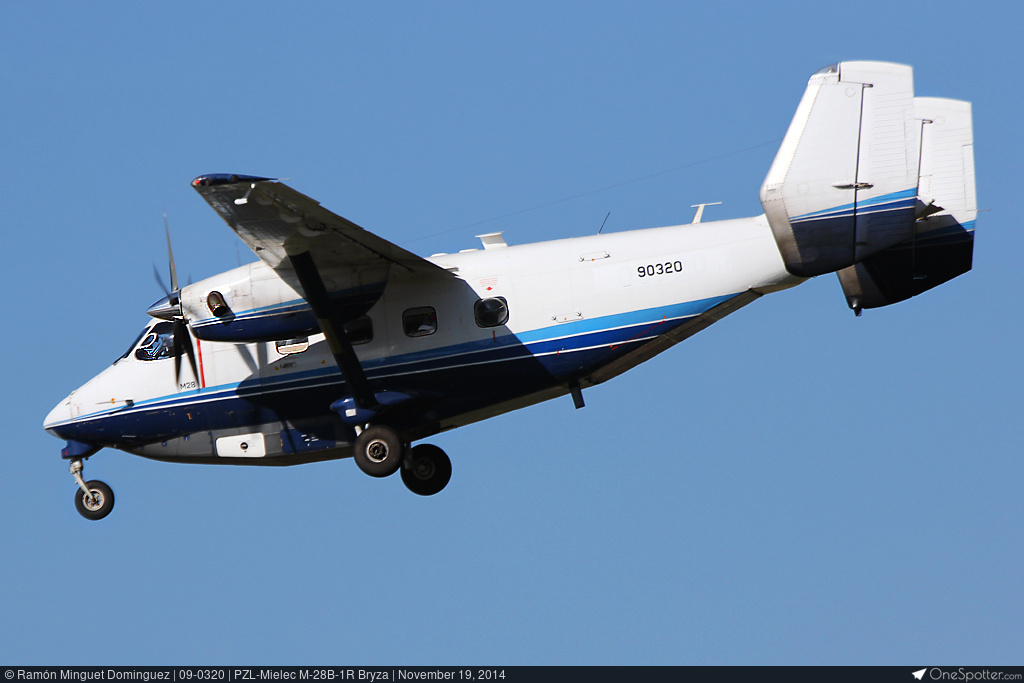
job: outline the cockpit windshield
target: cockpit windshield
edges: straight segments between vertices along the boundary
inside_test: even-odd
[[[125,359],[134,352],[134,357],[139,360],[146,361],[158,360],[173,357],[173,324],[169,322],[158,322],[142,331],[125,353],[117,361]]]
[[[143,329],[131,344],[126,350],[118,359],[114,361],[115,364],[120,361],[126,358],[130,355],[137,345],[150,330],[150,327],[148,327]]]
[[[158,360],[173,357],[173,324],[169,322],[159,322],[147,331],[134,353],[136,359],[144,361]]]

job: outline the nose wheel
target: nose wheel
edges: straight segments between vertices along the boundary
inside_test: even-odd
[[[112,511],[114,504],[114,495],[112,489],[105,483],[99,480],[84,481],[82,476],[83,466],[82,459],[71,460],[70,471],[80,489],[75,492],[75,507],[84,518],[91,520],[98,520],[104,518]]]

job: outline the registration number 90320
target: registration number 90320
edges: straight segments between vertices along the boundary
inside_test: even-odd
[[[683,267],[681,261],[677,260],[675,261],[670,261],[653,264],[641,265],[637,267],[637,275],[641,278],[658,276],[682,272]]]

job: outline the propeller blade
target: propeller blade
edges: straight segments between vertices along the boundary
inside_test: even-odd
[[[172,343],[172,348],[175,364],[175,373],[176,381],[180,383],[181,357],[183,349],[180,332],[180,325],[185,324],[181,321],[177,319],[173,322]]]
[[[165,232],[167,240],[171,286],[171,291],[179,291],[175,264],[169,231],[169,229],[166,212],[164,214]]]
[[[181,365],[181,355],[187,355],[194,378],[198,381],[199,375],[193,343],[180,304],[180,292],[166,211],[163,215],[167,243],[170,280],[170,290],[165,286],[158,270],[154,264],[154,274],[158,283],[167,295],[165,299],[151,306],[148,312],[155,317],[173,321],[172,336],[172,348],[175,364],[175,372],[176,382],[180,385]]]
[[[180,383],[180,375],[181,361],[181,357],[176,348],[175,349],[174,357],[175,365],[175,369],[176,383]]]
[[[186,350],[193,375],[198,385],[199,375],[195,353],[191,337],[186,330],[185,332],[187,341]]]
[[[147,312],[151,316],[170,321],[183,316],[181,305],[176,269],[171,242],[166,212],[164,216],[165,232],[168,248],[169,270],[171,281],[170,290],[166,285],[155,264],[153,266],[154,277],[157,283],[167,296],[150,306]],[[175,346],[176,359],[180,354],[184,347],[179,348]],[[175,339],[177,340],[179,335],[175,334]]]
[[[155,279],[157,283],[160,287],[169,298],[171,291],[166,285],[162,278],[156,265],[154,263],[153,268],[153,272]]]
[[[187,355],[193,374],[197,381],[199,376],[194,348],[192,342],[191,337],[187,329],[187,325],[183,319],[179,318],[174,320],[172,333],[173,343],[173,353],[175,361],[175,372],[176,380],[180,385],[181,357],[183,353]]]

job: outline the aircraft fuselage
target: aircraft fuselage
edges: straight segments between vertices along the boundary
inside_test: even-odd
[[[360,330],[354,347],[374,391],[400,392],[414,397],[398,420],[410,441],[569,392],[571,387],[597,384],[663,349],[641,350],[717,307],[729,310],[729,302],[792,286],[802,281],[787,273],[767,222],[760,217],[607,234],[433,256],[429,260],[456,275],[446,282],[426,281],[394,267],[383,294],[367,313],[371,331]],[[138,349],[146,344],[146,334],[129,353],[62,401],[46,419],[46,431],[69,441],[116,448],[155,459],[238,464],[283,464],[344,457],[356,434],[329,406],[349,392],[321,334],[312,334],[306,350],[296,353],[280,342],[231,343],[196,339],[198,377],[187,368],[176,378],[170,357],[149,360]],[[196,283],[181,291],[184,303],[214,289],[233,301],[231,326],[244,319],[252,331],[262,324],[271,338],[290,319],[299,331],[313,317],[296,288],[260,261]],[[506,301],[507,321],[483,328],[474,312],[477,302],[494,299]],[[426,316],[424,329],[409,329],[418,316]],[[199,334],[206,337],[218,322],[213,318]]]
[[[273,178],[221,173],[196,177],[191,186],[261,260],[179,289],[169,245],[171,292],[146,311],[155,319],[120,360],[63,400],[45,420],[45,429],[68,442],[63,452],[77,484],[75,507],[88,519],[102,519],[113,507],[113,492],[104,482],[83,480],[83,461],[105,446],[160,460],[229,464],[284,465],[352,456],[363,473],[380,478],[400,472],[404,485],[417,495],[435,495],[450,482],[451,461],[438,446],[412,443],[437,433],[567,393],[580,408],[585,390],[642,363],[765,294],[794,286],[807,277],[836,272],[849,308],[855,312],[902,303],[971,270],[977,206],[974,177],[972,108],[967,101],[915,96],[910,66],[882,62],[838,62],[814,73],[759,192],[762,216],[507,246],[500,235],[481,236],[485,249],[422,258],[324,208],[317,201]]]

